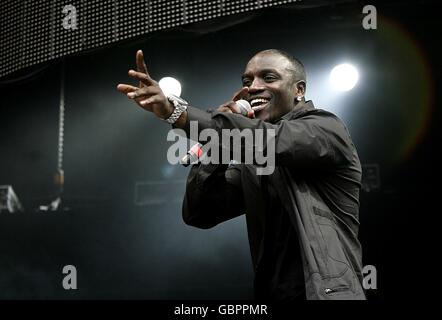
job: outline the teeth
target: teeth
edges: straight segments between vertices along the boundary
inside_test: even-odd
[[[251,106],[253,106],[257,104],[266,103],[269,101],[267,99],[259,98],[258,98],[256,99],[251,100]]]

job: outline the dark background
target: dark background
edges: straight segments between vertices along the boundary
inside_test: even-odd
[[[316,106],[336,113],[346,122],[363,164],[376,164],[380,167],[381,187],[361,194],[360,237],[364,251],[363,265],[375,265],[378,276],[378,290],[368,292],[372,300],[386,300],[413,296],[430,281],[431,256],[425,250],[433,241],[431,225],[435,223],[440,156],[436,150],[441,137],[438,127],[440,93],[436,89],[441,76],[439,36],[440,25],[437,7],[431,1],[380,1],[375,3],[378,13],[378,30],[364,30],[361,26],[363,1],[333,5],[274,8],[155,33],[129,42],[65,58],[66,84],[66,103],[64,167],[66,178],[62,212],[37,213],[36,209],[54,198],[53,176],[57,165],[58,117],[61,60],[37,66],[0,80],[0,185],[11,184],[27,211],[14,214],[0,213],[0,299],[252,299],[253,276],[244,216],[207,230],[199,230],[185,225],[181,219],[181,201],[188,169],[167,164],[166,152],[171,143],[166,141],[168,126],[137,107],[116,91],[116,84],[129,81],[127,70],[134,67],[136,49],[143,49],[151,76],[158,80],[164,76],[174,76],[182,82],[182,97],[201,108],[215,107],[229,99],[240,86],[240,76],[249,58],[260,49],[275,48],[286,50],[305,63],[308,78],[307,98],[313,100]],[[338,94],[327,89],[326,81],[332,66],[348,60],[358,66],[361,80],[352,91]],[[156,204],[135,205],[135,186],[136,182],[151,182],[163,185],[163,189],[153,187],[144,195],[150,198],[168,195]],[[78,273],[78,290],[64,291],[62,267],[69,264],[76,266]]]

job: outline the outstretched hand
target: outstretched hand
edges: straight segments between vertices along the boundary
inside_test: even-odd
[[[168,100],[159,86],[158,82],[151,78],[147,69],[142,50],[138,50],[136,54],[136,59],[137,71],[131,69],[128,73],[129,76],[139,81],[138,87],[127,84],[118,84],[117,90],[127,95],[127,97],[133,100],[142,108],[153,113],[158,117],[162,119],[168,118],[173,112],[174,108]]]

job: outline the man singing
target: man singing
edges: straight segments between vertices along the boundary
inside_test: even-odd
[[[117,88],[141,107],[189,134],[191,121],[197,121],[199,131],[210,128],[220,133],[222,129],[257,130],[274,130],[274,149],[275,169],[269,175],[257,175],[256,163],[224,163],[194,164],[189,173],[183,207],[183,219],[187,224],[200,228],[209,228],[227,220],[245,213],[255,277],[254,286],[256,299],[279,300],[310,300],[365,299],[362,283],[361,247],[357,237],[359,224],[359,194],[361,183],[361,166],[355,147],[345,126],[338,117],[331,113],[314,107],[312,101],[305,101],[306,77],[303,64],[287,53],[279,50],[272,49],[259,52],[249,61],[242,76],[242,89],[215,111],[204,111],[190,106],[183,100],[174,96],[165,97],[157,82],[150,77],[141,51],[136,52],[137,71],[129,70],[129,76],[140,81],[139,87],[120,83]],[[242,116],[237,100],[248,100],[253,111],[251,117]]]

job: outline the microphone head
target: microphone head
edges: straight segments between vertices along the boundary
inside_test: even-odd
[[[236,104],[240,110],[240,113],[245,116],[250,118],[254,118],[254,111],[253,111],[249,102],[243,99],[236,101]]]

